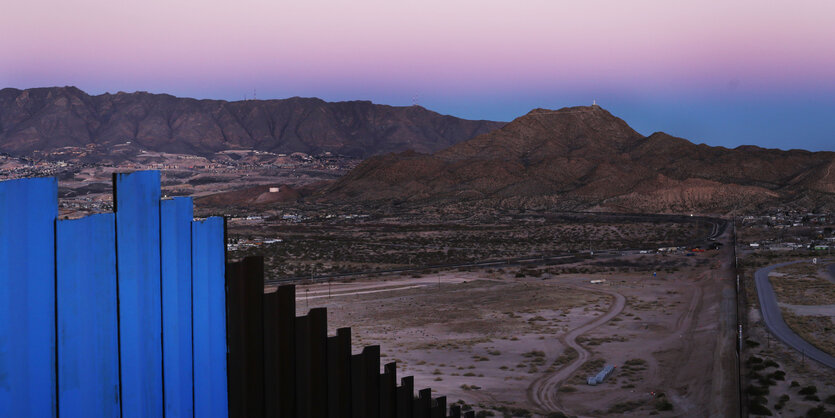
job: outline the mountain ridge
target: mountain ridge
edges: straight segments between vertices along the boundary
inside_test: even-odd
[[[554,110],[536,109],[498,129],[431,154],[409,152],[376,156],[368,159],[339,180],[323,189],[317,197],[325,201],[343,200],[376,203],[421,204],[437,202],[473,201],[521,207],[542,206],[565,210],[610,210],[636,212],[729,212],[791,203],[811,208],[832,207],[835,200],[835,152],[786,151],[747,146],[731,149],[698,144],[660,132],[643,137],[623,121],[597,105]]]
[[[503,122],[462,119],[440,114],[418,106],[399,107],[375,104],[369,101],[327,102],[321,99],[296,97],[284,99],[232,101],[208,99],[179,98],[172,95],[143,92],[89,95],[74,86],[24,89],[5,88],[0,91],[0,151],[18,155],[66,146],[105,145],[132,141],[149,150],[200,155],[206,156],[227,149],[251,149],[284,153],[301,152],[310,153],[331,152],[352,157],[363,158],[381,153],[411,149],[424,152],[433,152],[453,144],[503,126]]]

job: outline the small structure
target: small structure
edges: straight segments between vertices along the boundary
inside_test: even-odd
[[[603,382],[614,370],[616,366],[610,365],[606,365],[597,375],[589,377],[587,381],[588,385],[594,386]]]
[[[270,193],[278,193],[280,192],[280,188],[278,187],[270,187],[269,190]]]

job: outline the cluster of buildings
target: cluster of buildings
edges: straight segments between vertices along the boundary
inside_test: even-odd
[[[778,211],[774,214],[759,216],[746,216],[741,218],[741,224],[746,227],[760,231],[763,237],[742,244],[753,250],[799,250],[830,251],[835,244],[835,213],[816,213],[797,211]]]
[[[257,238],[245,239],[235,238],[231,238],[227,240],[227,251],[235,251],[250,248],[260,247],[266,245],[281,243],[283,240],[279,238],[271,238],[255,237]]]
[[[66,171],[70,168],[70,164],[61,160],[56,161],[38,160],[26,157],[14,157],[0,153],[0,180],[33,177],[42,177],[57,176]],[[80,164],[87,167],[90,164]]]
[[[774,228],[781,229],[795,227],[821,225],[831,224],[835,221],[835,213],[814,213],[795,210],[788,210],[784,211],[780,210],[772,214],[756,216],[752,215],[741,217],[741,225],[748,226],[762,225]]]

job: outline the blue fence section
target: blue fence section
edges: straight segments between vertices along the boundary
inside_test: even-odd
[[[54,254],[55,220],[57,216],[57,181],[53,178],[15,180],[0,182],[0,417],[53,417],[56,411]]]
[[[128,174],[114,174],[114,200],[116,211],[117,251],[120,323],[121,379],[121,393],[123,417],[163,417],[163,397],[161,325],[160,260],[160,174],[155,171],[141,171]]]
[[[194,383],[195,417],[228,417],[227,374],[226,312],[224,220],[218,217],[192,222],[193,297],[194,351]]]
[[[115,213],[99,214],[72,220],[58,220],[57,181],[53,178],[21,179],[0,182],[0,417],[182,417],[203,416],[228,416],[226,362],[225,225],[222,217],[193,222],[193,203],[191,198],[160,199],[160,174],[154,170],[113,176]]]
[[[58,221],[56,227],[56,286],[58,345],[58,396],[59,414],[62,418],[73,417],[120,417],[118,321],[117,288],[115,242],[115,220],[113,214],[99,214],[76,220]]]
[[[160,177],[158,171],[114,175],[114,213],[57,221],[57,182],[53,178],[0,181],[0,417],[145,417],[348,416],[378,418],[400,415],[418,418],[461,418],[460,406],[447,409],[446,397],[431,398],[431,389],[423,389],[415,400],[411,378],[396,386],[395,363],[389,363],[381,376],[379,346],[366,347],[361,354],[351,355],[350,329],[339,329],[336,337],[327,338],[326,310],[316,307],[305,317],[295,317],[294,287],[279,287],[277,296],[263,294],[263,257],[252,257],[227,265],[225,258],[225,221],[219,217],[192,222],[192,200],[186,197],[160,201]],[[462,416],[474,418],[473,410]]]
[[[191,225],[193,217],[193,203],[191,198],[182,197],[160,201],[161,245],[161,277],[163,336],[163,365],[165,409],[166,418],[193,417],[192,318],[192,256]]]

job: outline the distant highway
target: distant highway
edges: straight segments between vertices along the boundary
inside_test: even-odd
[[[350,277],[386,274],[392,274],[418,272],[435,269],[445,270],[459,268],[482,267],[509,267],[525,265],[532,266],[550,264],[562,264],[578,261],[585,258],[614,257],[641,253],[641,249],[600,249],[593,252],[581,252],[531,255],[470,262],[463,262],[433,265],[413,266],[381,270],[373,270],[317,275],[294,276],[265,280],[265,285],[273,285],[303,281],[320,282]],[[713,240],[723,234],[728,224],[726,220],[709,218],[699,218],[701,221],[706,221],[712,225],[711,231],[705,239]],[[684,245],[688,247],[704,244],[700,241]],[[676,216],[687,220],[687,216]]]
[[[779,308],[774,290],[768,279],[769,273],[775,269],[784,266],[801,262],[810,262],[805,260],[777,264],[765,267],[755,271],[755,281],[763,319],[769,330],[783,342],[812,359],[831,368],[835,369],[835,357],[819,349],[793,332],[785,322]],[[835,274],[835,268],[831,264],[829,268],[830,273]]]
[[[411,267],[398,268],[382,270],[372,270],[311,276],[303,276],[289,277],[278,279],[265,280],[265,285],[271,285],[304,280],[314,282],[326,281],[332,279],[343,278],[355,276],[365,276],[375,274],[385,274],[417,272],[434,269],[448,269],[474,267],[507,267],[523,265],[555,263],[561,261],[565,262],[566,259],[578,259],[578,255],[582,258],[583,254],[573,253],[575,254],[565,254],[546,256],[528,256],[513,258],[475,262],[442,264]]]

